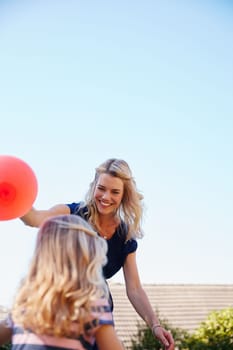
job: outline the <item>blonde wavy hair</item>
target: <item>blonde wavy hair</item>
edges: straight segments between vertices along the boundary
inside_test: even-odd
[[[86,201],[85,205],[87,206],[88,210],[88,221],[98,230],[98,211],[94,199],[94,192],[99,178],[101,174],[108,174],[114,177],[120,178],[123,182],[123,197],[120,205],[118,209],[117,213],[120,219],[126,224],[127,230],[127,239],[136,238],[140,238],[144,235],[141,227],[141,223],[143,211],[143,206],[142,202],[143,196],[138,190],[130,168],[127,162],[121,159],[112,158],[107,160],[96,168],[95,178],[91,183],[85,199]]]
[[[90,316],[91,304],[96,300],[102,297],[108,297],[108,291],[106,283],[102,274],[102,269],[106,262],[107,245],[105,240],[100,237],[92,229],[88,223],[79,216],[71,215],[61,215],[46,220],[39,230],[36,247],[28,273],[23,281],[15,299],[12,311],[12,315],[14,322],[20,325],[25,329],[29,329],[38,334],[45,334],[57,336],[71,336],[73,333],[78,334],[84,330],[84,322]],[[78,327],[74,329],[74,325]]]

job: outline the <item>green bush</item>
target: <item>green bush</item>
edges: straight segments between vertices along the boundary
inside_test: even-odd
[[[188,350],[233,350],[233,308],[228,308],[218,311],[214,311],[210,313],[205,321],[201,323],[199,328],[192,334],[194,335],[187,336],[183,342],[181,349]]]
[[[134,350],[161,350],[162,348],[160,343],[154,336],[151,330],[147,325],[143,325],[139,323],[138,322],[137,329],[137,334],[131,341],[131,349]],[[187,332],[181,329],[172,327],[166,320],[160,320],[160,324],[167,330],[169,330],[172,334],[177,348],[178,347],[181,349],[179,346],[183,343],[184,339],[188,336]]]
[[[0,345],[0,350],[10,350],[11,348],[11,344],[5,344],[1,346]]]
[[[166,320],[160,320],[161,325],[166,329],[171,331],[175,342],[176,349],[183,350],[233,350],[233,308],[230,307],[219,311],[214,311],[209,314],[204,322],[202,322],[195,332],[191,334],[182,329],[172,327]],[[138,327],[137,333],[131,341],[132,346],[131,350],[162,350],[161,345],[153,335],[149,327],[138,323]]]

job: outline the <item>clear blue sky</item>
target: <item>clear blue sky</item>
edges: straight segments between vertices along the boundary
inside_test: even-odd
[[[0,119],[1,123],[0,154],[14,155],[26,161],[35,171],[40,189],[34,206],[45,209],[55,204],[82,200],[94,175],[94,168],[109,157],[117,157],[125,159],[131,167],[139,189],[143,193],[146,208],[144,222],[145,237],[139,241],[138,264],[142,283],[233,283],[233,218],[233,136],[233,6],[231,1],[172,1],[140,0],[96,1],[58,0],[22,1],[1,0],[0,5]],[[20,220],[0,221],[0,275],[1,279],[0,305],[9,305],[19,282],[26,270],[34,247],[37,229],[26,227]],[[121,272],[113,280],[123,282]]]

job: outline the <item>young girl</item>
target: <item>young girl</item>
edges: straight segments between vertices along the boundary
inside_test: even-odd
[[[96,168],[95,176],[87,193],[85,203],[77,202],[69,204],[60,204],[55,206],[48,210],[39,210],[32,208],[25,216],[21,218],[25,224],[34,227],[38,227],[45,219],[54,215],[63,214],[74,214],[83,218],[107,241],[108,247],[107,257],[108,261],[103,270],[106,279],[110,278],[123,267],[127,295],[131,303],[136,311],[151,329],[155,337],[169,350],[174,350],[174,341],[172,335],[160,325],[157,317],[140,282],[136,261],[137,239],[143,236],[141,225],[142,213],[143,213],[142,196],[137,189],[136,184],[129,166],[126,161],[119,159],[109,159]]]
[[[10,326],[12,333],[12,350],[63,350],[74,349],[79,350],[92,349],[95,342],[100,350],[123,350],[123,346],[118,339],[114,329],[113,318],[108,300],[109,296],[107,286],[102,273],[102,268],[106,261],[107,242],[95,233],[91,228],[88,223],[78,216],[70,215],[59,215],[45,221],[39,231],[34,255],[28,272],[16,296],[11,315],[12,325]]]

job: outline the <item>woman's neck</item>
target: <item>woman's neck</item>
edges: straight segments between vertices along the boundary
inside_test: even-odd
[[[114,234],[116,230],[120,223],[120,219],[116,216],[114,215],[110,216],[100,216],[98,222],[98,231],[100,235],[106,239],[110,239]]]
[[[105,225],[110,225],[119,221],[118,217],[114,214],[104,215],[99,214],[98,218],[98,222],[100,226]]]

